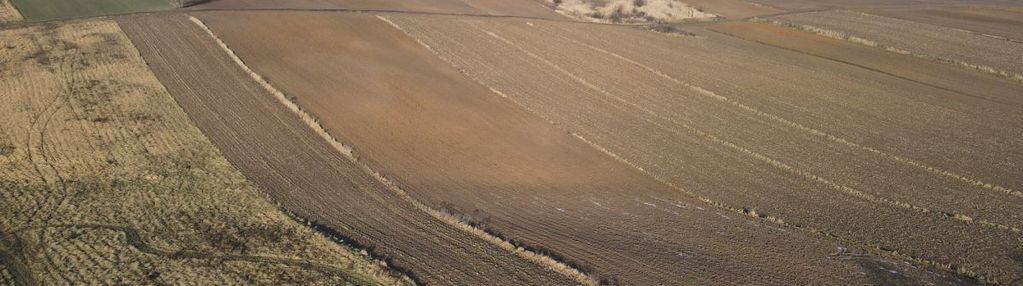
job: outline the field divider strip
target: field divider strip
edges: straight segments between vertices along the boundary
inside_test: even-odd
[[[704,139],[746,155],[776,168],[803,178],[823,184],[830,188],[860,199],[874,203],[931,214],[936,214],[943,218],[948,218],[969,224],[974,223],[985,226],[1005,230],[1019,234],[1023,231],[1017,228],[1003,225],[980,219],[976,219],[966,215],[941,211],[935,211],[908,203],[877,196],[834,182],[828,179],[809,172],[798,169],[780,161],[729,141],[720,138],[703,130],[660,114],[617,96],[593,84],[550,61],[492,32],[481,28],[475,28],[545,64],[571,78],[581,84],[616,101],[648,114],[658,119],[666,121],[678,126],[692,134]],[[644,119],[650,123],[665,130],[681,135],[682,133],[674,128],[659,123],[651,119]]]
[[[965,267],[914,256],[868,243],[850,239],[833,233],[807,226],[787,222],[777,217],[757,212],[748,208],[736,208],[713,200],[672,183],[646,170],[640,166],[625,159],[601,145],[595,143],[532,108],[509,96],[505,93],[487,84],[463,69],[459,69],[464,75],[490,90],[495,94],[539,117],[616,161],[626,165],[644,174],[665,185],[712,207],[785,227],[836,240],[847,245],[856,245],[875,254],[912,262],[954,272],[982,282],[990,282],[990,280],[974,271]],[[430,46],[396,24],[392,24],[414,39],[441,59],[456,68],[456,64],[448,58],[437,52]],[[389,20],[383,19],[390,23],[394,23]]]
[[[1014,196],[1023,197],[1023,192],[989,183],[963,175],[933,167],[921,162],[882,151],[873,147],[859,144],[838,136],[791,121],[780,116],[765,112],[730,98],[718,94],[687,82],[678,79],[658,70],[616,53],[594,46],[554,33],[546,32],[577,44],[621,60],[641,68],[660,77],[690,89],[701,95],[727,103],[740,109],[782,124],[782,125],[802,131],[837,143],[869,152],[888,159],[919,168],[931,173],[952,178],[977,187]]]
[[[483,229],[471,225],[461,220],[454,215],[443,211],[437,210],[414,198],[394,182],[359,160],[357,155],[352,148],[341,142],[326,131],[323,127],[314,117],[288,98],[284,93],[277,89],[247,65],[207,26],[200,20],[192,16],[188,16],[190,20],[206,32],[235,63],[286,107],[301,118],[306,125],[312,129],[331,145],[335,149],[343,154],[345,158],[352,162],[366,173],[372,175],[375,179],[415,208],[428,214],[437,220],[473,235],[500,248],[511,252],[519,257],[568,277],[584,285],[599,285],[599,283],[589,275],[549,256],[529,250],[520,245],[516,245]],[[386,22],[391,22],[380,16],[376,17]]]

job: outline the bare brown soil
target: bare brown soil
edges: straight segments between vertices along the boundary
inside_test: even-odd
[[[731,209],[744,210],[795,228],[824,232],[833,237],[926,264],[949,266],[956,271],[989,281],[1015,282],[1023,266],[1018,263],[1020,216],[1019,174],[995,175],[991,172],[1018,172],[1019,109],[845,64],[720,35],[701,33],[696,37],[669,37],[628,28],[563,23],[442,19],[433,17],[395,16],[393,21],[476,80],[664,181]]]
[[[316,233],[282,213],[220,155],[219,151],[196,129],[144,63],[128,39],[113,21],[82,21],[64,24],[37,25],[0,31],[0,163],[0,284],[26,285],[201,284],[302,284],[315,282],[342,285],[404,285],[412,282],[392,275],[375,262]]]
[[[285,208],[331,229],[390,261],[390,266],[404,270],[421,282],[432,284],[491,284],[564,285],[573,284],[573,280],[531,262],[431,216],[400,197],[333,147],[243,71],[218,45],[210,36],[181,14],[119,19],[155,73],[197,124],[238,168]],[[328,30],[318,30],[319,34],[330,34]],[[321,37],[306,37],[311,40]]]
[[[815,233],[782,226],[757,210],[724,207],[664,184],[537,116],[542,115],[502,97],[500,93],[465,79],[460,72],[391,25],[367,15],[339,15],[335,13],[220,13],[200,13],[201,17],[247,64],[321,120],[327,131],[354,148],[360,159],[433,208],[446,210],[513,241],[551,253],[606,281],[626,284],[777,283],[848,283],[903,279],[952,283],[947,276],[927,274],[875,256],[858,256],[860,244],[850,246],[831,241]],[[457,66],[477,73],[516,74],[531,72],[541,75],[549,73],[528,62],[520,66],[481,70],[471,66]],[[437,26],[435,32],[458,37],[465,36],[461,28]],[[497,47],[494,59],[520,60],[518,55]],[[554,76],[540,81],[533,76],[523,76],[524,84],[553,84]],[[493,41],[468,36],[465,46]],[[611,125],[635,124],[627,114]],[[569,103],[561,95],[561,89],[545,95]],[[301,32],[315,31],[320,37],[303,37]],[[665,142],[668,136],[649,143],[681,146]],[[894,272],[878,272],[878,264]],[[613,131],[629,134],[628,128]]]

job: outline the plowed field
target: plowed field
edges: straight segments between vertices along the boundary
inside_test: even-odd
[[[490,283],[567,285],[572,281],[432,217],[393,192],[334,148],[236,65],[208,34],[182,15],[121,18],[124,27],[156,74],[200,128],[248,178],[267,191],[274,200],[295,213],[335,230],[340,234],[388,259],[393,267],[405,270],[420,282],[442,284],[483,284]]]
[[[652,130],[614,104],[588,111],[568,110],[558,115],[531,111],[549,108],[586,108],[592,105],[585,97],[598,98],[600,94],[582,94],[556,86],[564,78],[542,62],[528,61],[520,65],[483,69],[470,65],[456,65],[474,74],[490,73],[496,76],[520,76],[523,84],[554,84],[544,97],[547,105],[517,104],[520,95],[504,98],[500,92],[474,82],[397,29],[406,26],[469,40],[460,44],[417,38],[438,49],[495,43],[485,31],[482,39],[463,32],[477,25],[500,27],[524,22],[473,22],[454,27],[439,25],[426,28],[417,22],[462,23],[445,17],[395,17],[396,26],[388,25],[388,18],[327,13],[204,13],[200,16],[245,62],[322,121],[327,131],[353,147],[370,168],[384,174],[412,195],[437,208],[460,215],[465,221],[484,227],[507,238],[558,256],[607,282],[631,284],[755,282],[774,283],[852,283],[874,279],[945,279],[900,268],[895,274],[877,272],[878,264],[887,269],[900,265],[874,256],[851,260],[835,259],[859,252],[864,244],[846,245],[828,241],[814,233],[777,225],[753,209],[720,207],[685,188],[671,187],[556,126],[579,123],[559,121],[553,126],[547,119],[607,112],[601,117],[590,116],[586,121],[605,123],[621,136]],[[519,51],[508,51],[506,43],[491,47],[495,59],[520,61]],[[649,132],[642,136],[659,136],[646,142],[675,148],[687,143],[668,143],[679,135]],[[778,178],[773,184],[801,180],[769,168],[757,171]],[[289,19],[273,29],[256,29],[258,22]],[[324,31],[315,38],[303,37],[298,31]],[[848,198],[841,200],[858,206],[871,204]],[[437,50],[442,58],[452,58],[459,54]],[[477,53],[483,50],[468,49],[457,52]],[[708,145],[695,141],[689,148]],[[678,149],[660,154],[671,157]],[[717,176],[716,170],[700,174]]]
[[[715,36],[671,38],[624,28],[536,22],[455,20],[412,16],[394,18],[394,22],[475,79],[639,167],[651,175],[733,209],[744,209],[783,221],[790,226],[812,228],[871,247],[900,253],[937,265],[955,265],[957,270],[1001,281],[1014,281],[1022,269],[1014,257],[1020,252],[1020,200],[1018,175],[976,177],[974,169],[992,167],[975,161],[997,153],[1011,172],[1018,172],[1018,150],[1020,128],[1017,108],[1000,105],[866,70],[792,52]],[[961,156],[935,156],[922,147],[961,151]],[[969,140],[985,140],[986,144],[968,144]],[[931,127],[911,128],[924,121]],[[938,158],[954,161],[938,165]]]

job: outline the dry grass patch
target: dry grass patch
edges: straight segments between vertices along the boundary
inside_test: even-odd
[[[0,95],[6,103],[0,107],[0,221],[0,282],[53,284],[301,284],[310,282],[349,285],[407,284],[409,280],[394,275],[376,263],[295,222],[262,197],[256,188],[222,157],[219,151],[197,130],[149,70],[127,38],[112,21],[97,21],[55,25],[41,25],[0,32],[0,60]]]
[[[717,18],[716,15],[702,11],[676,0],[546,0],[548,5],[552,6],[557,12],[572,18],[584,21],[607,23],[642,23],[675,22],[690,20],[701,20]]]
[[[9,0],[0,0],[0,24],[19,21],[22,20],[22,16],[18,10],[11,4]]]

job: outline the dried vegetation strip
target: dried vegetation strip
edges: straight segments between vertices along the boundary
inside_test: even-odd
[[[22,20],[22,16],[18,10],[11,4],[10,0],[0,0],[0,24],[15,22]]]
[[[1018,250],[1017,233],[945,217],[941,214],[902,206],[835,182],[857,180],[841,173],[832,179],[813,174],[824,169],[805,169],[793,164],[792,158],[804,157],[840,166],[854,173],[863,166],[872,164],[871,154],[850,151],[841,146],[809,137],[801,130],[770,124],[724,102],[704,96],[648,71],[628,65],[626,61],[577,47],[558,39],[528,31],[532,25],[514,21],[485,23],[481,21],[437,19],[422,17],[393,17],[396,22],[467,74],[595,144],[655,176],[693,195],[726,208],[813,232],[820,232],[847,242],[881,249],[885,254],[910,253],[905,258],[944,267],[947,260],[970,261],[970,267],[955,266],[955,270],[974,275],[973,269],[986,271],[994,279],[1012,278],[1017,267],[1010,256],[996,254]],[[655,43],[655,36],[633,30],[609,27],[594,31],[592,27],[573,24],[532,23],[533,26],[568,26],[553,32],[584,42],[599,43],[595,38],[621,39],[631,43]],[[785,156],[765,155],[774,141],[778,144],[808,147],[810,153]],[[918,235],[956,241],[954,248],[945,243],[923,243]],[[987,254],[972,253],[976,248],[998,248]],[[649,50],[628,49],[635,56]],[[636,61],[650,62],[651,58],[639,56]],[[766,136],[767,142],[757,142],[757,136]],[[609,75],[605,71],[611,69],[619,72]],[[876,232],[878,228],[891,231]]]
[[[849,40],[854,42],[895,52],[944,62],[1023,82],[1023,62],[1018,55],[1023,55],[1023,43],[1014,42],[956,29],[873,15],[860,12],[837,10],[794,14],[772,17],[765,20],[775,24],[789,26],[826,36]]]
[[[120,19],[146,59],[177,100],[231,162],[287,209],[329,228],[389,260],[389,264],[410,273],[419,281],[426,283],[478,284],[497,283],[516,285],[554,284],[559,285],[573,284],[573,280],[525,260],[512,251],[502,248],[438,219],[441,214],[427,213],[387,185],[377,176],[344,154],[344,147],[324,139],[325,134],[315,132],[306,121],[257,82],[202,28],[180,14]]]
[[[4,279],[25,284],[287,284],[320,283],[366,285],[411,283],[361,255],[297,223],[266,200],[253,185],[244,178],[194,126],[149,70],[116,23],[107,20],[36,26],[0,31],[0,58],[9,62],[0,69],[0,95],[6,102],[0,106],[0,259]]]

